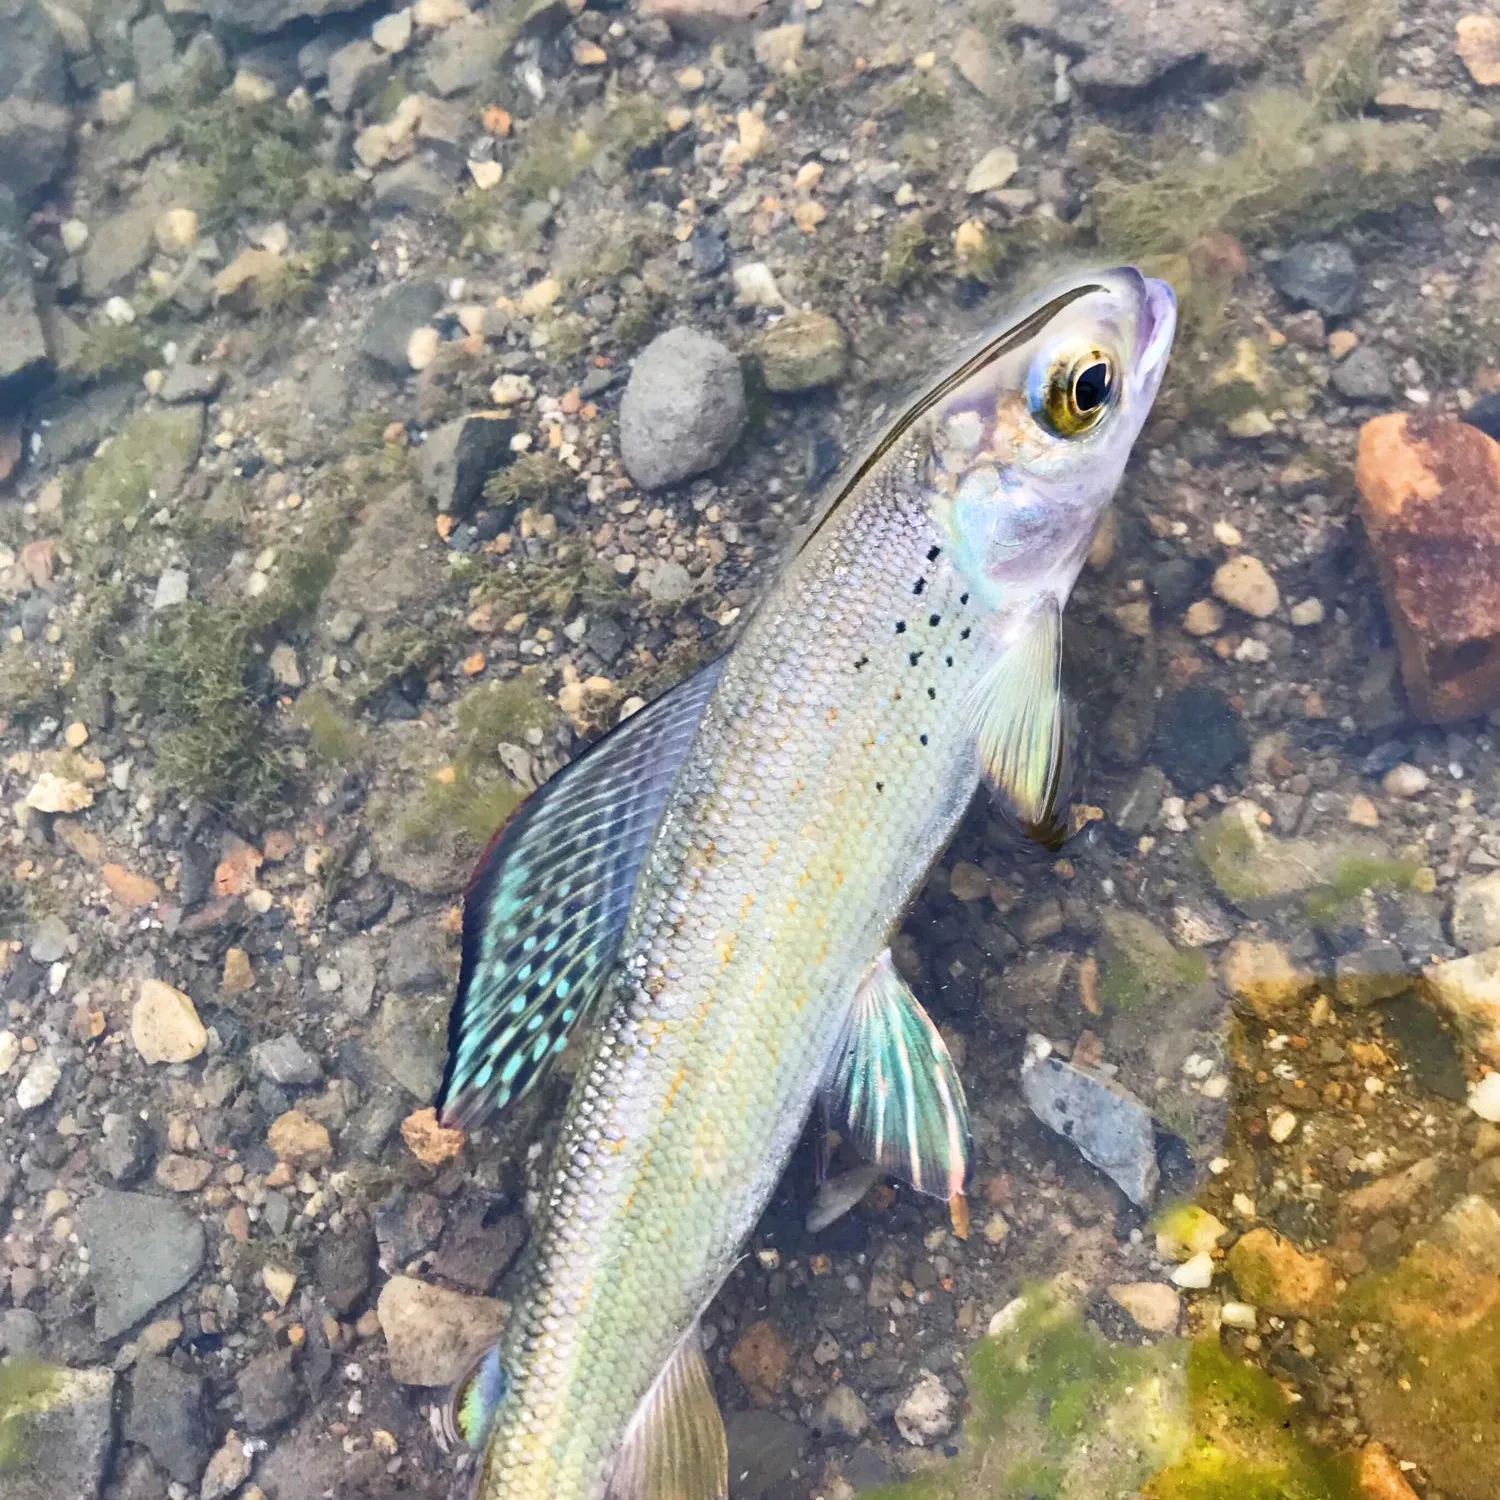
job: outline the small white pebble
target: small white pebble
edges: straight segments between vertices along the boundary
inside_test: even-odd
[[[1297,1116],[1289,1110],[1283,1110],[1274,1116],[1269,1122],[1269,1133],[1272,1140],[1278,1144],[1286,1142],[1297,1129],[1298,1121]]]
[[[1492,1072],[1485,1075],[1469,1092],[1468,1102],[1470,1110],[1483,1120],[1494,1123],[1500,1123],[1500,1073]]]
[[[1385,775],[1382,784],[1387,795],[1400,799],[1407,799],[1418,795],[1427,789],[1430,783],[1429,775],[1418,766],[1403,762],[1392,767]]]
[[[1224,1304],[1221,1309],[1220,1316],[1221,1322],[1228,1326],[1253,1331],[1257,1325],[1257,1311],[1254,1306],[1241,1302],[1231,1301]]]
[[[1325,607],[1322,601],[1314,596],[1295,603],[1289,611],[1289,619],[1293,626],[1306,628],[1321,624],[1326,616]]]
[[[1214,1265],[1212,1257],[1207,1251],[1199,1251],[1181,1264],[1171,1273],[1170,1280],[1181,1289],[1198,1290],[1206,1289],[1211,1285],[1214,1272]]]

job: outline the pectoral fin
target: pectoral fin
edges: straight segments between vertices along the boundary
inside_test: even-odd
[[[952,1200],[963,1191],[969,1160],[968,1112],[963,1088],[950,1054],[935,1025],[896,971],[888,950],[880,955],[856,994],[847,1038],[829,1084],[831,1108],[845,1119],[850,1137],[864,1156],[923,1192]]]
[[[982,772],[1022,830],[1050,847],[1061,843],[1064,835],[1061,813],[1067,751],[1066,714],[1061,688],[1061,621],[1059,601],[1049,596],[1032,612],[978,684],[968,706]]]
[[[695,1325],[677,1349],[632,1419],[611,1475],[605,1500],[728,1500],[728,1458],[725,1431]]]
[[[445,1125],[467,1127],[518,1099],[535,1085],[599,996],[617,953],[641,866],[654,837],[657,822],[724,664],[714,662],[623,723],[534,793],[497,835],[479,865],[465,900],[460,980],[449,1028],[449,1058],[437,1102]]]
[[[452,1444],[462,1443],[475,1450],[483,1448],[500,1403],[508,1390],[508,1380],[500,1362],[498,1345],[491,1345],[476,1357],[453,1386],[440,1415],[443,1436]]]

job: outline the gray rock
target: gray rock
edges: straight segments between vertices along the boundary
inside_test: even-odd
[[[251,1433],[264,1433],[282,1426],[295,1416],[301,1404],[301,1388],[293,1363],[293,1352],[289,1349],[277,1349],[261,1355],[250,1361],[239,1374],[237,1390],[244,1425]]]
[[[821,1407],[816,1422],[816,1427],[823,1432],[841,1436],[858,1438],[866,1431],[870,1423],[869,1413],[862,1399],[847,1383],[839,1383],[832,1388]]]
[[[49,353],[36,301],[32,272],[22,232],[21,214],[11,191],[0,185],[0,415],[21,408],[48,370]]]
[[[114,1115],[107,1117],[104,1131],[95,1149],[95,1158],[101,1168],[117,1186],[127,1186],[140,1179],[151,1165],[154,1153],[152,1139],[143,1122],[132,1116]]]
[[[686,567],[680,563],[669,560],[651,560],[641,566],[639,577],[652,603],[660,608],[671,608],[684,604],[691,596],[695,582]]]
[[[78,1210],[79,1237],[90,1250],[91,1277],[95,1298],[95,1332],[100,1339],[113,1339],[136,1324],[160,1304],[186,1287],[203,1262],[206,1245],[203,1225],[171,1200],[153,1195],[104,1191],[85,1201]]]
[[[438,34],[426,47],[422,64],[422,74],[429,92],[443,99],[494,82],[513,34],[507,26],[489,26],[478,21],[452,27]]]
[[[286,1033],[257,1045],[252,1049],[251,1058],[258,1074],[281,1086],[294,1087],[307,1087],[317,1084],[322,1078],[322,1070],[318,1059],[307,1051],[293,1034]]]
[[[154,202],[136,202],[102,219],[91,228],[90,237],[79,258],[80,286],[85,297],[98,300],[112,293],[145,265],[153,253],[155,224],[160,210]]]
[[[210,1434],[204,1406],[204,1380],[194,1372],[178,1369],[164,1357],[142,1359],[131,1376],[130,1413],[124,1425],[124,1437],[147,1448],[160,1466],[176,1481],[191,1485],[197,1482],[210,1456]]]
[[[402,213],[432,216],[443,211],[453,195],[454,185],[451,178],[421,156],[415,156],[376,175],[373,184],[373,213],[386,216]]]
[[[31,959],[40,964],[50,964],[64,958],[67,954],[72,935],[64,921],[54,914],[43,918],[32,931],[28,949]]]
[[[434,318],[444,303],[443,289],[433,282],[408,282],[395,285],[377,302],[369,317],[361,342],[361,351],[368,358],[401,375],[410,374],[407,349],[411,334]]]
[[[190,100],[201,101],[211,98],[230,80],[228,58],[222,42],[208,29],[194,34],[182,51],[177,63],[175,85],[178,97]]]
[[[786,394],[802,392],[835,382],[843,376],[847,362],[847,345],[842,329],[832,317],[824,313],[805,310],[791,313],[764,331],[757,341],[756,348],[767,389],[777,393]]]
[[[517,431],[514,421],[483,411],[458,418],[433,430],[416,455],[418,471],[429,498],[439,512],[463,517],[480,504],[486,478],[512,460],[511,441]]]
[[[1144,1104],[1116,1081],[1051,1055],[1040,1038],[1030,1038],[1021,1076],[1023,1098],[1041,1122],[1073,1143],[1083,1157],[1113,1179],[1131,1201],[1143,1207],[1149,1204],[1159,1179],[1152,1115]]]
[[[743,430],[748,415],[741,366],[735,355],[716,340],[690,327],[676,327],[654,339],[637,359],[620,406],[621,457],[632,478],[645,489],[660,488],[713,468],[725,458]]]
[[[319,1242],[315,1262],[315,1274],[318,1286],[331,1308],[340,1315],[347,1315],[361,1302],[369,1288],[375,1267],[376,1247],[374,1233],[368,1225],[358,1221],[341,1233],[325,1235]]]
[[[431,1102],[441,1081],[447,1053],[447,1017],[451,1002],[445,994],[436,994],[421,1000],[410,997],[389,996],[378,1011],[371,1041],[375,1055],[394,1080],[424,1105]]]
[[[788,1493],[792,1473],[807,1443],[808,1433],[800,1424],[768,1411],[751,1410],[728,1413],[725,1424],[729,1455],[730,1494],[733,1500],[767,1500]]]
[[[1328,317],[1343,317],[1355,307],[1359,288],[1359,271],[1349,247],[1339,242],[1313,241],[1296,245],[1271,267],[1270,274],[1274,286],[1289,301],[1298,306],[1310,307]]]
[[[244,32],[266,35],[278,31],[294,22],[338,15],[361,8],[364,0],[204,0],[202,8],[217,30],[231,33]]]
[[[1393,386],[1384,361],[1374,349],[1365,344],[1357,347],[1332,370],[1331,382],[1336,391],[1348,400],[1382,402],[1390,399],[1393,393]]]
[[[40,0],[0,0],[0,127],[0,185],[26,198],[54,177],[67,159],[73,120],[68,105],[67,57],[63,35]]]
[[[113,1440],[113,1372],[104,1368],[76,1370],[50,1366],[51,1377],[42,1390],[6,1423],[6,1444],[25,1456],[25,1461],[4,1469],[4,1500],[89,1500],[100,1493]]]
[[[377,49],[371,40],[361,39],[350,42],[334,51],[327,61],[327,87],[329,106],[336,114],[345,115],[369,101],[390,80],[393,64],[391,57]]]
[[[164,570],[158,579],[151,606],[156,613],[181,605],[188,599],[190,591],[190,576],[184,568],[170,568]]]
[[[1397,946],[1389,942],[1376,942],[1354,952],[1340,955],[1335,961],[1334,994],[1339,1003],[1352,1008],[1360,1008],[1395,997],[1412,988],[1418,977]]]
[[[355,1114],[341,1137],[341,1143],[354,1153],[369,1160],[379,1158],[387,1142],[407,1112],[409,1107],[393,1089],[379,1089]]]
[[[44,1331],[39,1317],[27,1308],[11,1308],[0,1312],[0,1355],[36,1354],[41,1350],[44,1340]]]
[[[1162,769],[1154,765],[1148,765],[1141,768],[1135,777],[1118,789],[1110,801],[1109,814],[1111,822],[1123,832],[1133,836],[1143,833],[1160,810],[1167,788],[1167,781]]]
[[[1221,87],[1259,62],[1264,34],[1246,0],[1100,0],[1083,7],[1062,0],[1017,0],[1011,12],[1012,28],[1042,34],[1050,43],[1085,55],[1069,74],[1077,86],[1098,103],[1127,106],[1138,102],[1145,92],[1178,77]]]
[[[1466,953],[1473,954],[1500,945],[1500,871],[1486,875],[1461,879],[1454,892],[1451,928],[1453,942]]]
[[[177,58],[175,37],[164,15],[149,13],[131,28],[130,39],[137,91],[141,97],[148,99],[164,98],[172,92],[177,76]]]
[[[385,971],[387,986],[401,995],[433,990],[443,985],[444,975],[437,938],[429,923],[422,921],[412,921],[396,927],[391,933]]]
[[[167,371],[158,397],[166,404],[183,404],[210,400],[217,395],[224,382],[224,371],[221,365],[193,364],[180,360]]]

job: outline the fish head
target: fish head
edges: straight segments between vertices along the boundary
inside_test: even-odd
[[[957,562],[988,609],[1004,615],[1047,594],[1067,599],[1103,509],[1113,493],[1159,389],[1175,330],[1176,301],[1169,284],[1124,267],[1080,276],[1047,289],[935,389],[929,410],[936,517],[957,551]]]

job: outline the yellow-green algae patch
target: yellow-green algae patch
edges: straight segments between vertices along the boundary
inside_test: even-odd
[[[60,1389],[64,1371],[26,1354],[0,1361],[0,1475],[24,1463],[27,1419],[48,1406]]]
[[[1167,1338],[1152,1346],[1114,1345],[1089,1328],[1067,1290],[1054,1286],[1030,1290],[1001,1330],[974,1348],[969,1375],[971,1395],[964,1452],[953,1461],[872,1493],[880,1500],[1233,1500],[1353,1500],[1347,1463],[1310,1443],[1297,1428],[1294,1410],[1271,1379],[1232,1358],[1215,1342]]]

